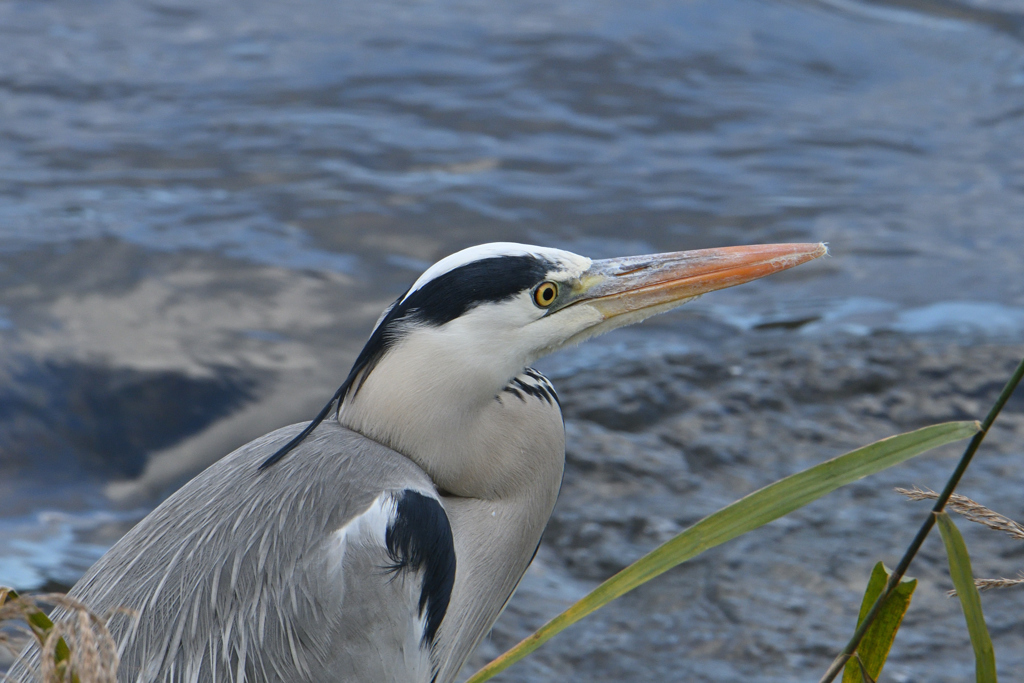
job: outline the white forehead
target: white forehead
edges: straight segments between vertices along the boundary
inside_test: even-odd
[[[495,242],[470,247],[445,257],[426,270],[411,287],[405,298],[432,280],[471,262],[503,256],[535,256],[554,263],[558,272],[570,277],[577,277],[590,267],[591,259],[564,250],[509,242]]]

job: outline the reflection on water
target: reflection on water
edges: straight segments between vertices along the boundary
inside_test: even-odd
[[[707,0],[695,2],[341,2],[57,1],[0,3],[0,368],[9,387],[0,425],[0,446],[25,433],[25,424],[54,425],[48,436],[72,433],[85,413],[73,406],[54,410],[54,387],[17,373],[23,367],[91,367],[102,373],[151,373],[193,388],[230,374],[239,379],[222,405],[248,406],[236,426],[239,439],[299,418],[335,385],[378,312],[434,259],[474,242],[512,240],[562,246],[594,257],[753,242],[828,240],[833,256],[821,264],[694,303],[688,313],[746,330],[777,329],[813,334],[890,330],[1020,334],[1024,312],[1020,216],[1024,216],[1024,157],[1020,133],[1024,110],[1024,17],[1016,3]],[[8,450],[0,515],[0,555],[45,526],[31,511],[52,494],[23,454]],[[112,470],[81,468],[81,491],[52,503],[82,518],[56,527],[77,534],[104,504],[93,498]],[[51,563],[47,543],[20,546],[18,581],[53,578],[81,561]],[[121,473],[141,470],[146,453],[174,446],[159,439],[112,453]],[[169,421],[197,449],[229,446],[229,438],[202,436],[206,424]],[[190,401],[191,393],[167,388],[152,404]],[[60,466],[75,468],[89,448],[71,445]],[[611,338],[593,350],[595,359],[626,344]]]

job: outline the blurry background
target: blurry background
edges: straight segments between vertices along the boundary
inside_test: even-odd
[[[67,587],[130,525],[205,464],[261,433],[312,416],[337,387],[380,311],[434,260],[470,244],[506,239],[562,247],[595,257],[761,242],[828,241],[832,257],[738,289],[713,294],[681,311],[544,360],[565,404],[569,453],[563,494],[535,566],[474,664],[494,656],[613,572],[708,512],[778,477],[879,437],[940,420],[982,417],[1024,348],[1024,11],[1017,0],[651,1],[410,1],[1,0],[0,5],[0,582],[24,589]],[[870,567],[880,558],[894,565],[926,508],[899,501],[891,484],[940,487],[952,467],[956,447],[851,487],[663,577],[554,641],[501,680],[814,681],[850,633]],[[912,572],[923,580],[885,676],[894,681],[961,681],[971,677],[972,656],[936,537]],[[1023,514],[1024,399],[1013,401],[962,490],[1018,520]],[[1024,679],[1024,591],[985,597],[1001,675]],[[962,522],[979,576],[1011,576],[1024,567],[1024,547]]]

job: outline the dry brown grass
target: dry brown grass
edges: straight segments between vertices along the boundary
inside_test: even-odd
[[[32,658],[29,663],[34,681],[41,683],[115,683],[119,663],[116,644],[106,626],[106,618],[98,616],[82,603],[63,594],[20,596],[5,588],[0,588],[0,646],[16,654],[24,644],[34,639],[39,645],[38,656]],[[45,616],[48,607],[56,607],[66,615],[55,624]],[[2,682],[10,679],[5,675],[0,675]]]
[[[947,506],[970,521],[981,524],[995,530],[1004,532],[1018,540],[1024,540],[1024,525],[996,512],[977,502],[965,496],[954,493],[950,498]],[[913,500],[937,499],[938,494],[930,489],[921,489],[916,487],[912,489],[896,488],[895,491]]]
[[[953,493],[946,506],[969,520],[994,530],[1003,532],[1018,540],[1024,540],[1024,525],[996,512],[965,496]],[[1024,571],[1018,579],[1001,578],[995,579],[975,578],[975,584],[979,590],[987,590],[999,588],[1018,587],[1024,585]],[[897,492],[912,500],[935,500],[939,495],[932,490],[915,487],[911,489],[895,488]],[[956,590],[946,592],[951,597],[956,596]]]

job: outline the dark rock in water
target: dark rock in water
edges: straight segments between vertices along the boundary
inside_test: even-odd
[[[689,384],[664,362],[653,368],[642,363],[633,361],[611,369],[609,373],[575,376],[559,384],[565,387],[562,402],[565,417],[577,418],[601,424],[609,428],[624,431],[639,431],[657,422],[670,414],[682,411],[690,406]]]
[[[24,362],[6,378],[0,389],[0,472],[11,477],[15,472],[43,474],[42,480],[57,481],[86,476],[100,479],[136,477],[144,466],[147,454],[169,446],[225,416],[252,398],[257,382],[252,376],[230,368],[212,369],[209,377],[192,377],[175,371],[145,371],[69,362]]]

